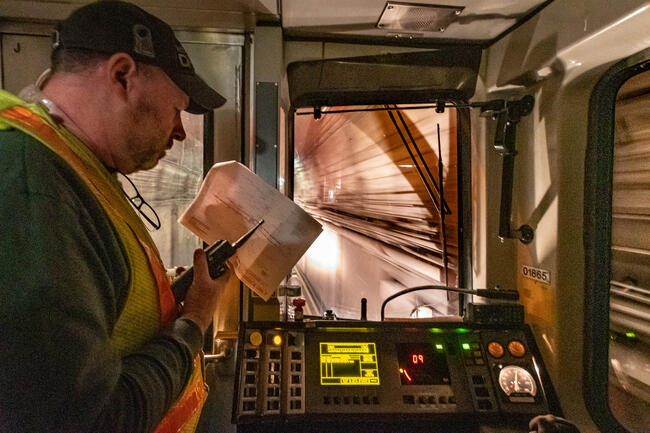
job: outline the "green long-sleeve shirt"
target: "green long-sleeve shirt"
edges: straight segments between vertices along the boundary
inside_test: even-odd
[[[109,338],[127,298],[130,273],[125,252],[107,215],[76,173],[59,157],[33,138],[14,129],[0,132],[0,432],[139,432],[153,429],[183,388],[191,372],[193,358],[202,345],[202,333],[194,323],[182,319],[128,356],[120,358],[111,350]]]

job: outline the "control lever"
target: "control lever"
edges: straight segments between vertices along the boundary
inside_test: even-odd
[[[252,235],[264,221],[262,218],[256,225],[233,244],[225,240],[219,240],[205,249],[207,257],[209,273],[212,279],[216,279],[226,271],[226,262]],[[172,289],[176,302],[179,303],[184,300],[193,280],[193,268],[191,267],[180,275],[172,284]]]

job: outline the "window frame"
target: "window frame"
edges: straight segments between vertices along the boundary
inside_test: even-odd
[[[472,190],[471,131],[470,107],[466,99],[459,95],[439,98],[447,103],[453,104],[456,111],[457,139],[456,144],[457,159],[458,203],[458,266],[457,271],[459,288],[473,290],[473,248],[472,223],[473,219],[472,210]],[[286,194],[289,199],[294,200],[294,165],[295,145],[294,140],[295,118],[298,108],[306,108],[301,106],[291,106],[287,116],[287,159]],[[437,99],[433,93],[429,98],[422,99],[418,98],[405,97],[399,102],[392,101],[389,103],[404,104],[425,104]],[[459,294],[458,301],[459,315],[464,316],[468,303],[472,301],[472,295]],[[345,100],[351,105],[359,105],[362,104]],[[382,105],[389,102],[378,102],[373,105]],[[248,317],[253,317],[251,310]],[[381,92],[376,92],[380,96]],[[381,96],[377,97],[381,101]]]
[[[584,347],[583,396],[585,404],[593,420],[601,430],[614,433],[628,431],[620,423],[611,411],[608,400],[609,348],[609,324],[611,261],[612,207],[614,151],[614,130],[616,97],[621,86],[630,78],[640,73],[650,70],[650,49],[646,49],[615,64],[607,70],[595,86],[590,98],[588,117],[588,133],[585,159],[583,237],[585,256],[585,265],[584,328],[585,332]]]

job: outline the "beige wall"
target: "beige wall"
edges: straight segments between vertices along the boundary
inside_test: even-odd
[[[642,1],[611,2],[559,0],[554,2],[541,13],[487,50],[481,80],[486,96],[507,94],[514,98],[528,94],[536,96],[534,112],[520,123],[517,136],[517,151],[513,213],[514,227],[526,223],[536,228],[535,239],[530,245],[518,244],[510,263],[493,263],[489,255],[499,253],[498,241],[491,237],[493,220],[489,210],[494,198],[487,181],[479,187],[476,207],[486,213],[486,245],[477,245],[478,264],[486,263],[489,272],[479,273],[489,284],[493,272],[503,265],[507,278],[514,273],[527,314],[566,415],[579,423],[583,432],[598,432],[585,409],[582,393],[583,306],[584,302],[583,184],[589,98],[596,82],[613,62],[650,46],[650,32],[647,27],[650,14]],[[500,165],[486,156],[485,141],[492,138],[484,122],[479,122],[475,137],[479,183],[484,174],[500,170]],[[552,284],[544,284],[522,277],[522,265],[550,270]]]

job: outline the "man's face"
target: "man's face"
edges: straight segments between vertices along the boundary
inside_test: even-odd
[[[127,173],[139,170],[145,170],[154,167],[172,146],[174,140],[182,140],[186,137],[179,113],[189,105],[189,97],[159,68],[140,65],[144,75],[141,90],[135,98],[130,118],[126,120],[127,126],[124,131],[125,135],[125,151],[128,155],[130,166]]]

